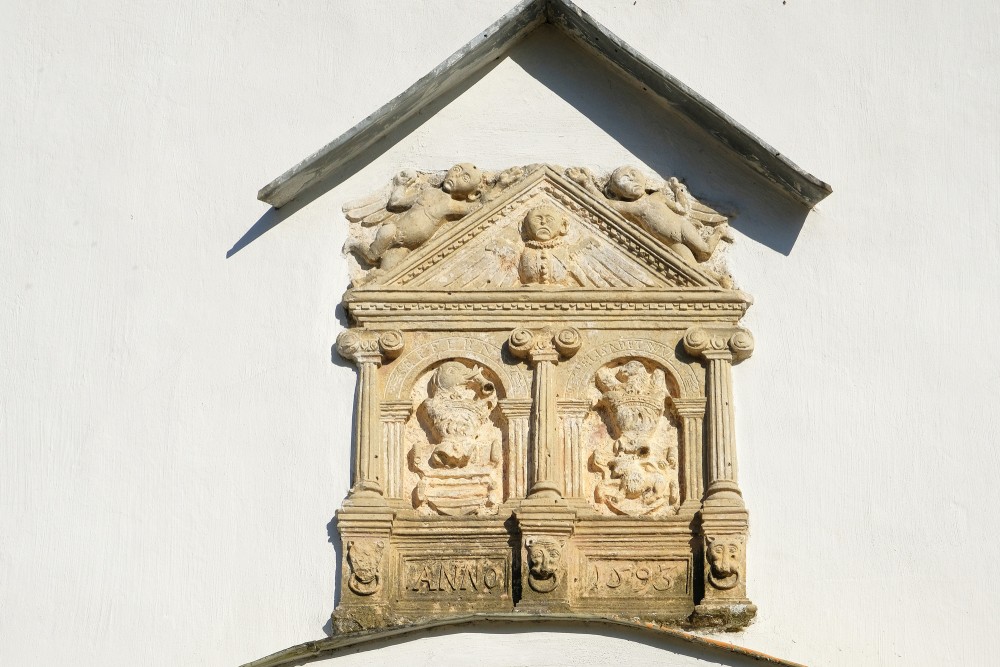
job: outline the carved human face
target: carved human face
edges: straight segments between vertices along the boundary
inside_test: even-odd
[[[646,180],[642,173],[634,167],[627,166],[623,166],[612,172],[609,182],[609,188],[614,195],[625,200],[635,200],[641,197],[645,192],[646,184]]]
[[[713,585],[719,588],[731,588],[739,581],[741,556],[743,545],[743,537],[735,536],[726,536],[706,537],[706,543],[707,553]]]
[[[560,566],[560,560],[561,556],[559,546],[554,540],[543,538],[538,538],[528,543],[528,552],[530,571],[535,578],[544,579],[552,577]]]
[[[348,557],[351,567],[353,576],[361,583],[366,584],[373,582],[377,578],[382,552],[383,543],[381,541],[376,543],[352,542],[348,552]]]
[[[566,234],[568,230],[568,219],[559,210],[551,206],[538,206],[528,212],[522,226],[525,239],[544,242]]]
[[[467,163],[461,163],[455,165],[448,171],[442,184],[442,189],[447,193],[460,196],[467,196],[472,194],[477,190],[481,183],[482,179],[482,174],[474,165]]]

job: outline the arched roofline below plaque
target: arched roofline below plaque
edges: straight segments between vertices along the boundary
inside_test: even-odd
[[[788,661],[754,650],[684,631],[631,619],[602,617],[594,615],[549,613],[543,614],[518,612],[514,613],[480,613],[438,618],[419,623],[377,630],[356,632],[303,643],[243,665],[240,667],[288,667],[333,658],[347,649],[363,650],[367,644],[376,644],[388,640],[407,640],[425,636],[426,631],[444,628],[515,625],[519,631],[547,630],[549,626],[565,624],[613,629],[625,629],[662,643],[663,651],[671,652],[669,644],[676,642],[701,651],[706,659],[715,660],[722,665],[779,665],[785,667],[805,667],[799,663]]]
[[[392,370],[387,380],[385,394],[387,400],[408,400],[414,385],[421,375],[438,363],[449,360],[467,360],[480,365],[495,375],[500,383],[499,398],[530,398],[530,386],[520,374],[513,372],[501,362],[503,348],[488,341],[468,336],[451,336],[445,339],[425,343],[403,354],[393,365]]]
[[[693,398],[701,396],[699,381],[693,369],[677,360],[675,353],[676,348],[652,339],[634,337],[607,342],[581,356],[567,378],[566,387],[566,398],[571,399],[585,399],[599,369],[618,359],[632,359],[647,360],[655,363],[666,371],[672,383],[679,391],[679,398]]]

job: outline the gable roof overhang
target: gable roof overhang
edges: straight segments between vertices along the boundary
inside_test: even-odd
[[[711,103],[641,54],[569,0],[524,0],[414,84],[349,130],[259,190],[258,199],[280,208],[363,152],[422,108],[466,80],[544,23],[551,24],[611,63],[642,86],[646,91],[704,130],[751,169],[764,177],[793,199],[811,208],[833,191],[829,185],[799,167]]]

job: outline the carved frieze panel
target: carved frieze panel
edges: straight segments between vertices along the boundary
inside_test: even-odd
[[[508,591],[508,574],[510,567],[507,559],[495,557],[457,558],[425,557],[425,558],[404,559],[402,571],[405,595],[415,600],[438,599],[448,598],[458,600],[479,596],[499,596]]]
[[[639,559],[626,557],[627,558],[598,558],[588,559],[586,566],[587,579],[582,591],[585,598],[601,599],[607,597],[628,599],[633,598],[647,599],[683,597],[689,594],[689,571],[688,564],[685,560],[656,557]]]
[[[401,171],[381,192],[346,205],[354,283],[343,299],[353,325],[338,339],[338,351],[359,365],[353,487],[336,522],[344,544],[342,596],[333,619],[339,631],[388,626],[424,617],[492,610],[629,615],[679,626],[743,627],[755,610],[745,595],[747,515],[736,475],[731,366],[751,354],[754,339],[737,325],[751,299],[734,287],[719,250],[734,239],[726,216],[695,198],[678,179],[662,179],[625,166],[600,177],[585,169],[534,165],[490,172],[462,162],[446,172]]]

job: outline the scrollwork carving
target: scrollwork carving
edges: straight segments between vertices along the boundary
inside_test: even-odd
[[[752,355],[754,347],[754,340],[749,331],[738,327],[716,328],[708,328],[696,327],[688,330],[683,337],[683,343],[686,351],[693,356],[709,359],[715,358],[728,359],[737,362],[745,359]]]
[[[508,347],[514,356],[532,361],[556,361],[560,356],[565,358],[573,356],[580,348],[582,344],[582,337],[578,329],[567,327],[555,332],[550,329],[535,330],[524,328],[515,329],[511,334],[508,340]]]
[[[390,359],[394,359],[402,353],[405,343],[403,335],[400,331],[393,330],[383,331],[373,331],[354,329],[349,329],[341,333],[338,337],[336,345],[337,352],[343,358],[360,363],[366,361],[381,363],[383,357]]]

